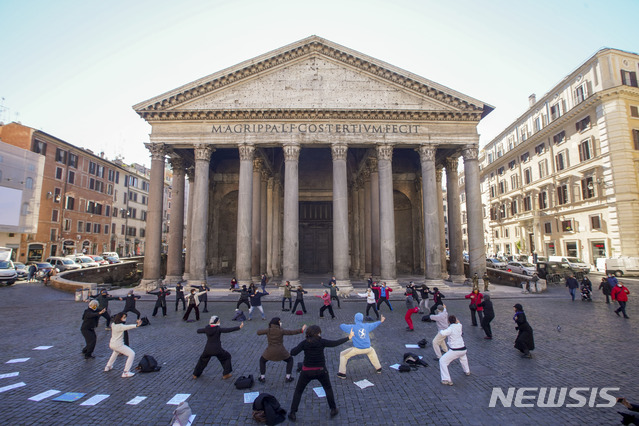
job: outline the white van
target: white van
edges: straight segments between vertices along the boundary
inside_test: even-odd
[[[548,260],[551,261],[564,263],[568,263],[572,269],[576,270],[580,270],[587,274],[591,273],[590,272],[590,265],[584,262],[577,257],[559,256],[549,256]]]
[[[605,263],[605,274],[613,274],[619,277],[626,275],[639,275],[639,258],[621,257],[623,258],[609,259],[604,259]]]

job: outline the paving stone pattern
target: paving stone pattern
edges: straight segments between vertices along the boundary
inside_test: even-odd
[[[455,386],[442,386],[430,342],[426,349],[405,349],[404,344],[435,337],[435,324],[419,322],[420,315],[414,315],[416,332],[405,332],[405,304],[397,294],[392,302],[394,311],[381,307],[388,320],[372,333],[372,341],[382,364],[383,374],[377,375],[365,356],[350,359],[346,381],[336,377],[340,352],[352,343],[326,350],[327,363],[340,413],[331,420],[325,398],[320,399],[310,389],[320,383],[312,382],[304,393],[298,414],[298,424],[449,424],[454,425],[531,424],[618,424],[620,405],[610,408],[523,408],[487,407],[493,387],[528,387],[620,387],[619,395],[639,403],[639,385],[634,376],[637,368],[639,302],[636,298],[639,286],[630,285],[629,321],[614,315],[615,305],[606,305],[598,292],[593,303],[571,302],[566,289],[554,286],[545,295],[525,295],[514,289],[492,291],[497,318],[493,323],[494,341],[484,340],[481,328],[471,326],[469,310],[463,296],[467,287],[448,290],[447,309],[461,318],[472,376],[466,377],[457,361],[449,366]],[[84,342],[79,330],[85,303],[74,302],[72,296],[35,283],[0,288],[0,374],[20,371],[20,376],[0,379],[0,387],[24,381],[27,385],[0,394],[0,425],[167,425],[176,406],[165,404],[177,393],[192,394],[187,400],[196,416],[195,424],[235,425],[254,424],[251,404],[243,404],[243,392],[233,386],[234,379],[243,374],[259,375],[258,360],[266,346],[266,336],[256,336],[257,329],[266,328],[270,317],[281,316],[284,328],[299,328],[303,323],[321,325],[324,338],[335,339],[343,336],[338,324],[352,321],[355,313],[365,310],[364,298],[343,299],[341,310],[335,307],[336,319],[319,319],[320,298],[306,297],[309,314],[301,317],[282,311],[277,290],[265,300],[266,322],[256,317],[240,331],[223,335],[223,345],[233,356],[233,378],[223,381],[220,363],[213,358],[199,380],[190,378],[206,338],[195,330],[206,325],[211,314],[220,315],[224,326],[238,325],[231,321],[238,295],[217,289],[219,297],[209,296],[209,311],[196,323],[183,323],[181,309],[176,313],[170,296],[168,315],[152,318],[153,298],[144,296],[137,308],[150,317],[151,326],[129,331],[137,363],[144,354],[154,355],[162,367],[161,371],[125,379],[120,377],[125,358],[119,357],[112,372],[103,371],[110,352],[104,319],[100,319],[96,359],[85,361],[80,352]],[[513,347],[515,336],[512,305],[522,302],[535,334],[536,349],[532,360],[522,359]],[[284,383],[285,363],[267,363],[266,384],[256,382],[252,390],[275,395],[288,411],[296,383]],[[431,366],[404,374],[388,368],[409,351],[420,353]],[[74,403],[54,402],[51,397],[37,403],[26,399],[49,389],[87,394]],[[96,394],[111,395],[95,406],[79,405]],[[291,350],[303,336],[286,336],[285,345]],[[368,378],[375,386],[360,390],[353,382]],[[134,407],[125,404],[136,396],[149,397]],[[111,301],[109,307],[114,314],[125,302]],[[9,359],[31,357],[26,363],[6,364]],[[32,349],[41,345],[53,345],[52,349],[37,351]]]

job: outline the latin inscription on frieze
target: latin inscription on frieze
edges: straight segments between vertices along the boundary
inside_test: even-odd
[[[419,133],[419,125],[399,124],[340,124],[322,123],[318,124],[308,123],[285,123],[261,124],[244,124],[214,125],[212,128],[212,133],[217,134],[277,134],[302,133],[354,134],[414,134]]]

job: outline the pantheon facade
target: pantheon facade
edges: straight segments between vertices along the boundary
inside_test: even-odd
[[[213,274],[235,275],[240,283],[249,283],[262,273],[296,283],[304,276],[335,275],[339,285],[348,288],[351,280],[372,275],[393,285],[401,274],[423,275],[426,281],[464,280],[458,167],[464,166],[470,272],[482,274],[486,266],[479,179],[477,123],[494,108],[487,104],[389,64],[318,37],[312,36],[170,91],[134,106],[135,111],[152,126],[148,148],[152,158],[143,285],[150,286],[185,279],[197,286]],[[174,174],[166,277],[161,276],[160,262],[164,162],[170,161]],[[448,219],[450,259],[447,263],[444,230],[444,213]],[[447,212],[443,207],[442,182],[447,186]],[[185,210],[185,183],[189,185],[188,205]],[[189,216],[184,239],[184,211]],[[182,259],[183,240],[186,244],[185,263]]]

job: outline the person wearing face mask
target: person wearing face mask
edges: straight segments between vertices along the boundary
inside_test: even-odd
[[[620,313],[623,313],[624,318],[629,318],[626,312],[626,304],[628,300],[628,294],[630,294],[629,290],[624,286],[622,282],[617,282],[617,285],[612,289],[611,293],[611,297],[613,301],[617,301],[620,307],[614,311],[619,316]]]
[[[259,361],[260,373],[257,381],[265,383],[266,362],[271,361],[275,362],[282,361],[286,362],[286,373],[285,382],[291,382],[294,380],[291,375],[294,364],[294,359],[284,347],[283,342],[285,335],[294,335],[303,333],[306,329],[306,325],[303,325],[302,328],[294,330],[286,330],[281,328],[281,321],[279,317],[274,317],[269,323],[268,329],[257,330],[257,335],[266,335],[268,344]]]

